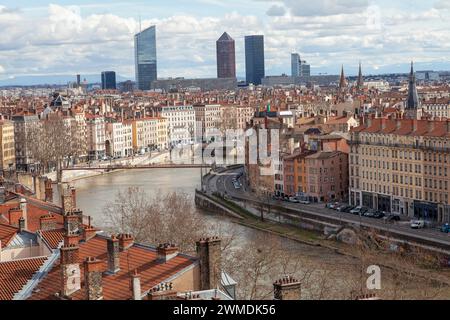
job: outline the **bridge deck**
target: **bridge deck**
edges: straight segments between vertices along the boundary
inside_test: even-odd
[[[172,168],[176,169],[179,168],[183,169],[196,168],[211,168],[211,165],[203,164],[161,164],[159,165],[116,165],[106,166],[76,167],[64,168],[63,171],[73,171],[96,170],[112,170],[129,169],[127,170],[136,169],[168,169]]]

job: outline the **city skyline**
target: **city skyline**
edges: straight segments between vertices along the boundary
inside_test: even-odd
[[[138,2],[124,3],[114,0],[108,6],[81,1],[79,6],[67,6],[67,1],[60,2],[61,6],[43,1],[14,3],[7,0],[0,8],[0,22],[5,30],[0,51],[0,81],[23,76],[40,76],[78,74],[100,74],[101,70],[115,70],[117,74],[132,79],[134,74],[133,47],[133,35],[139,31],[139,18],[136,11],[142,15],[142,29],[154,24],[159,29],[158,41],[161,51],[159,67],[161,77],[182,77],[191,78],[213,77],[216,73],[215,40],[225,31],[232,35],[236,42],[236,68],[238,77],[245,76],[244,36],[250,34],[264,34],[266,41],[266,75],[290,74],[290,52],[301,52],[303,57],[311,64],[313,74],[323,73],[338,74],[340,65],[344,64],[348,75],[357,74],[359,59],[364,63],[366,74],[398,72],[404,70],[412,59],[416,62],[416,70],[441,70],[450,69],[448,57],[449,50],[446,46],[448,23],[445,19],[449,6],[447,1],[435,1],[431,3],[410,5],[402,1],[395,5],[376,6],[364,1],[354,1],[346,8],[336,5],[317,12],[324,1],[305,6],[301,13],[298,9],[302,1],[291,2],[253,1],[241,4],[234,0],[227,8],[215,1],[193,1],[190,6],[184,1],[174,1],[178,9],[171,15],[162,2],[150,5]],[[57,56],[48,53],[49,47],[63,53]],[[200,4],[204,5],[208,12],[199,10]],[[431,45],[434,50],[423,50]],[[17,54],[28,59],[18,59]],[[409,34],[411,28],[418,31]],[[27,26],[17,28],[18,24]]]

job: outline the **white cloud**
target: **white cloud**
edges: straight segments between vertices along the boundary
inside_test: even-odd
[[[367,67],[381,68],[407,61],[440,62],[450,55],[450,22],[442,12],[430,5],[430,9],[423,12],[411,12],[376,6],[367,6],[367,1],[353,0],[335,0],[331,6],[323,9],[329,0],[304,1],[300,0],[284,0],[274,5],[290,10],[283,14],[261,17],[241,12],[230,12],[220,16],[196,16],[184,13],[158,19],[143,20],[143,27],[157,24],[158,72],[160,76],[208,77],[216,74],[215,42],[225,30],[236,40],[238,74],[244,74],[244,36],[248,34],[265,34],[267,75],[290,71],[290,51],[298,51],[314,68],[319,67],[327,72],[338,72],[341,64],[356,66],[361,59]],[[30,74],[53,74],[98,73],[111,68],[122,75],[134,77],[133,35],[140,29],[137,19],[121,17],[117,14],[99,14],[83,15],[79,7],[50,5],[45,15],[31,19],[23,12],[0,7],[0,59],[6,76]]]
[[[270,16],[283,16],[286,14],[286,10],[284,6],[276,5],[272,5],[267,11],[267,15]]]
[[[307,0],[284,0],[285,5],[290,9],[293,15],[300,16],[321,16],[341,14],[357,13],[366,10],[369,4],[368,0],[313,0],[315,1]]]

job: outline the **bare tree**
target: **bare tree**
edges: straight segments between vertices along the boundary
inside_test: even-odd
[[[107,204],[104,210],[106,217],[106,225],[109,231],[117,233],[129,233],[134,235],[137,241],[157,245],[163,243],[172,243],[178,245],[181,251],[187,253],[191,253],[195,251],[195,242],[201,238],[207,236],[204,231],[208,229],[205,222],[192,204],[192,200],[188,195],[176,193],[159,194],[153,197],[149,197],[144,190],[137,187],[131,187],[124,191],[118,192],[115,200]]]
[[[58,181],[61,181],[61,169],[69,165],[70,160],[78,156],[81,151],[79,147],[81,143],[81,137],[77,135],[76,126],[73,119],[68,117],[64,118],[57,115],[50,115],[47,119],[40,121],[39,125],[32,128],[27,132],[27,140],[31,157],[39,166],[39,172],[44,173],[49,170],[51,166],[56,166],[57,169]]]

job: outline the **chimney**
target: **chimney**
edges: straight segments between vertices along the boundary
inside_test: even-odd
[[[74,233],[79,231],[79,217],[76,213],[72,212],[69,212],[65,214],[63,218],[64,222],[64,229],[67,231],[65,232]]]
[[[61,254],[60,259],[61,281],[60,296],[63,298],[70,298],[71,295],[81,289],[81,277],[79,261],[79,254],[78,237],[75,238],[73,235],[66,235],[64,238],[64,244],[60,250]]]
[[[97,229],[91,226],[91,218],[92,217],[88,216],[88,226],[82,229],[82,239],[85,243],[95,237],[97,233]]]
[[[76,208],[76,188],[72,187],[70,190],[71,192],[70,196],[71,194],[72,206],[74,208]]]
[[[274,300],[301,300],[301,283],[297,280],[291,276],[287,276],[277,281],[273,284],[274,288]]]
[[[25,225],[25,220],[22,216],[19,220],[19,233],[21,233],[26,230]]]
[[[11,225],[17,227],[19,226],[19,219],[23,217],[23,213],[21,209],[19,208],[13,208],[8,211],[9,223]]]
[[[0,204],[4,204],[6,199],[5,200],[6,196],[6,191],[5,187],[0,187]]]
[[[119,248],[120,252],[126,251],[127,250],[134,245],[134,238],[129,234],[121,234],[118,236],[119,240]]]
[[[138,273],[136,269],[131,277],[132,277],[132,288],[133,300],[140,300],[142,299],[141,284],[140,278]]]
[[[202,239],[196,243],[197,255],[199,259],[200,263],[200,290],[206,290],[215,289],[219,287],[221,279],[221,241],[217,236],[212,238]]]
[[[158,246],[157,251],[158,261],[164,263],[165,263],[178,255],[179,251],[179,250],[175,245],[171,244],[162,244]]]
[[[107,239],[107,245],[108,267],[108,272],[111,274],[115,274],[119,272],[120,270],[119,246],[119,239],[114,235],[112,235],[111,238]]]
[[[177,297],[177,292],[173,290],[173,284],[171,283],[162,283],[150,290],[147,296],[148,301],[149,300],[172,300]]]
[[[25,198],[21,198],[20,203],[20,208],[22,211],[22,216],[25,220],[25,229],[28,230],[28,222],[27,205],[27,200]]]
[[[62,202],[62,205],[63,213],[66,214],[70,212],[72,212],[75,207],[73,205],[73,201],[72,192],[70,186],[68,186],[65,190],[64,188],[61,196],[62,198],[61,204]]]
[[[51,179],[47,179],[45,182],[45,201],[50,202],[54,201],[53,200],[53,192],[52,181]]]
[[[86,292],[86,300],[103,300],[102,274],[103,270],[103,261],[97,259],[92,257],[88,257],[84,263],[85,288]]]
[[[50,214],[43,216],[40,219],[40,230],[43,231],[53,230],[57,228],[56,223],[56,218]]]

